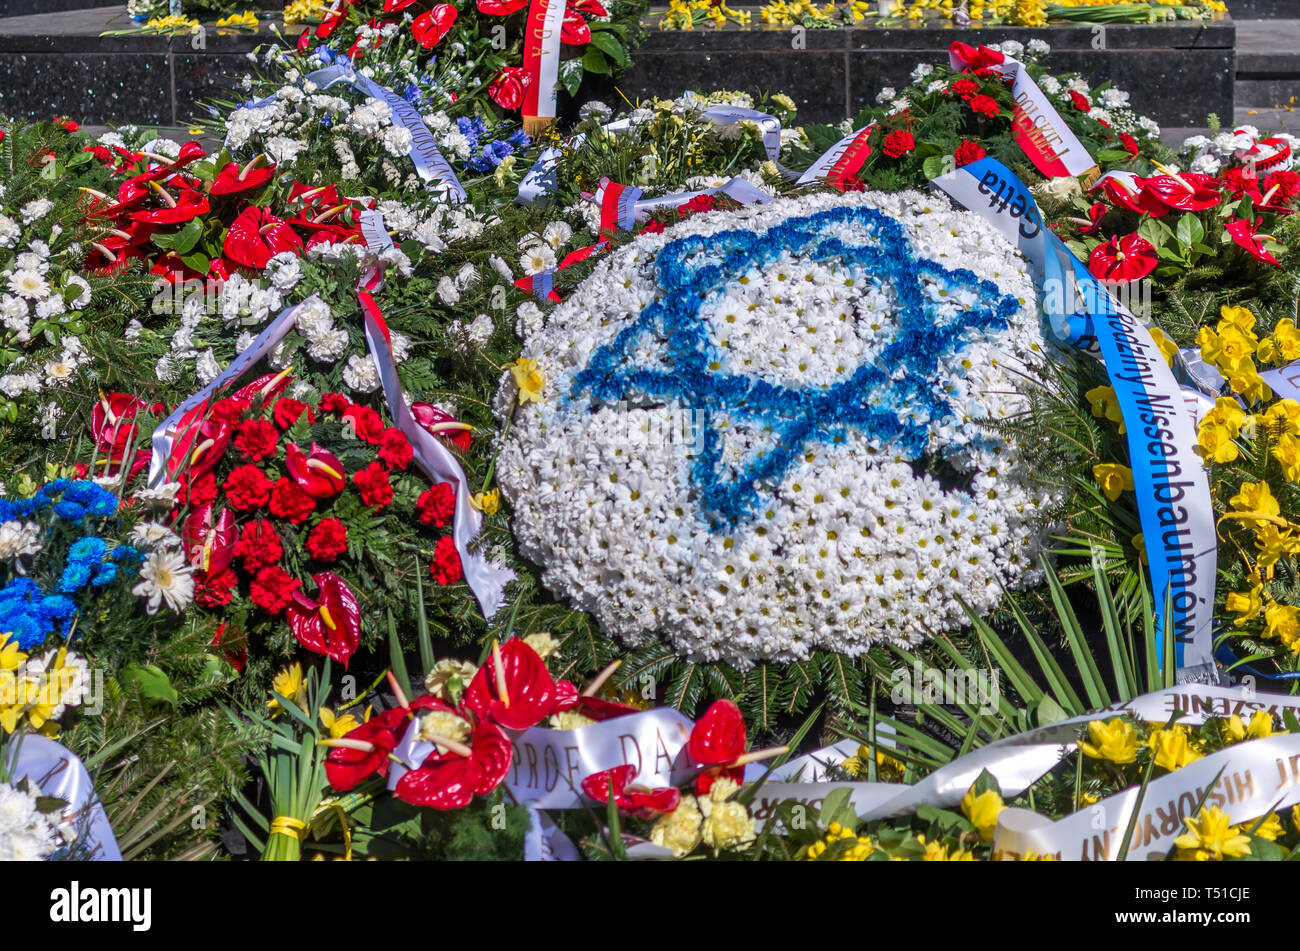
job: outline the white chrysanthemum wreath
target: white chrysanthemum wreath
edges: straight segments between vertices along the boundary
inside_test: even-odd
[[[1024,411],[1025,368],[1042,362],[1044,347],[1031,279],[1016,251],[978,218],[935,196],[911,193],[822,195],[700,215],[657,235],[646,234],[613,254],[525,343],[523,357],[535,359],[546,380],[543,399],[519,408],[497,465],[522,553],[542,566],[544,583],[632,645],[658,635],[693,661],[721,660],[744,667],[757,661],[803,659],[817,647],[856,655],[881,640],[907,644],[965,623],[959,597],[982,613],[1032,572],[1050,499],[1026,487],[1015,447],[976,423]],[[513,384],[505,378],[498,405],[514,402]]]

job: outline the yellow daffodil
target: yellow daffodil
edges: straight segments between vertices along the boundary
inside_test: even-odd
[[[1263,402],[1272,398],[1272,391],[1260,375],[1253,361],[1246,359],[1230,368],[1227,375],[1230,388],[1249,403]]]
[[[1261,585],[1256,585],[1246,592],[1231,592],[1226,596],[1225,609],[1230,613],[1237,615],[1233,625],[1240,627],[1252,620],[1263,610],[1263,589]]]
[[[518,401],[520,405],[530,402],[541,402],[545,381],[544,375],[534,360],[521,357],[508,368],[518,389]]]
[[[1094,759],[1100,759],[1121,765],[1135,762],[1137,755],[1137,732],[1134,726],[1121,718],[1116,717],[1104,723],[1098,719],[1088,723],[1089,741],[1079,742],[1079,748],[1084,755]]]
[[[1149,330],[1167,364],[1172,366],[1173,362],[1179,351],[1178,345],[1158,328],[1152,326]]]
[[[1193,748],[1186,726],[1178,724],[1168,729],[1162,728],[1153,730],[1147,741],[1154,755],[1155,764],[1171,772],[1202,758],[1203,754]]]
[[[1229,503],[1235,511],[1266,517],[1277,517],[1280,513],[1280,506],[1272,494],[1267,482],[1243,482],[1238,493],[1229,499]],[[1254,519],[1244,518],[1241,523],[1254,527],[1267,523],[1258,518]]]
[[[1275,841],[1283,835],[1285,831],[1276,813],[1270,812],[1263,822],[1254,830],[1254,834],[1269,841]],[[1253,820],[1237,831],[1246,832],[1256,824]]]
[[[990,841],[993,837],[999,815],[1005,807],[1001,797],[995,790],[988,790],[976,796],[973,785],[961,801],[962,812],[975,828],[982,841]]]
[[[1300,359],[1300,332],[1292,318],[1282,318],[1274,328],[1272,337],[1275,354],[1275,365],[1279,365]]]
[[[1293,651],[1300,650],[1300,607],[1275,604],[1265,607],[1265,624],[1264,637],[1277,639]]]
[[[1253,343],[1258,339],[1254,332],[1256,321],[1255,315],[1247,307],[1236,305],[1222,305],[1220,309],[1221,319],[1218,324],[1217,328],[1220,334],[1228,330],[1234,330],[1239,333]]]
[[[1283,531],[1271,523],[1260,523],[1255,526],[1255,546],[1258,552],[1257,561],[1259,567],[1271,573],[1272,568],[1282,556],[1300,553],[1300,538],[1295,537],[1290,531]]]
[[[1120,406],[1114,389],[1109,386],[1098,386],[1086,392],[1085,396],[1089,402],[1092,415],[1097,418],[1103,418],[1118,424],[1118,432],[1122,434],[1126,431]]]
[[[1144,533],[1138,533],[1132,537],[1131,542],[1132,547],[1138,552],[1138,557],[1141,564],[1145,565],[1149,564],[1147,552],[1145,544]]]
[[[318,712],[321,723],[327,730],[332,738],[342,738],[362,724],[354,714],[337,715],[334,710],[323,706]]]
[[[304,685],[304,677],[301,663],[295,662],[277,673],[274,677],[272,683],[272,688],[275,693],[297,704]],[[277,697],[273,696],[268,700],[267,707],[274,715],[283,711],[281,705]]]
[[[1135,487],[1132,471],[1129,467],[1113,463],[1100,463],[1093,466],[1094,477],[1108,500],[1116,501],[1124,491],[1133,491]]]
[[[1288,398],[1279,400],[1272,404],[1264,414],[1264,418],[1271,428],[1280,435],[1300,436],[1300,402]]]
[[[1284,478],[1290,482],[1300,481],[1300,439],[1286,433],[1279,438],[1272,449],[1271,454],[1280,464]]]
[[[1253,713],[1248,724],[1235,714],[1231,715],[1225,723],[1225,732],[1230,742],[1241,742],[1248,739],[1265,738],[1273,734],[1273,720],[1271,715],[1261,710]]]
[[[0,633],[0,670],[16,670],[27,660],[28,655],[20,650],[18,640],[9,633]]]
[[[492,489],[487,491],[473,494],[470,500],[473,507],[487,515],[494,515],[499,511],[500,503],[500,489]]]
[[[1204,418],[1198,427],[1195,451],[1205,460],[1220,464],[1225,464],[1236,460],[1239,456],[1239,450],[1228,428],[1208,418]]]
[[[1201,811],[1198,817],[1186,817],[1184,822],[1189,831],[1175,839],[1175,845],[1179,850],[1177,859],[1198,861],[1221,860],[1225,857],[1242,857],[1250,852],[1250,839],[1232,828],[1229,816],[1215,806]]]

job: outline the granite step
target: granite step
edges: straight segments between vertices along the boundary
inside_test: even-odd
[[[1234,93],[1235,104],[1240,107],[1277,107],[1295,104],[1300,98],[1300,15],[1290,19],[1236,20],[1238,41]]]

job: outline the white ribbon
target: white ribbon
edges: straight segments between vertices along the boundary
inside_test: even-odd
[[[39,734],[27,734],[22,737],[17,759],[11,767],[10,774],[15,782],[25,778],[39,795],[57,798],[67,803],[62,812],[62,824],[70,825],[79,835],[79,845],[92,860],[121,861],[122,857],[113,832],[102,804],[97,799],[88,772],[80,759],[60,744]]]

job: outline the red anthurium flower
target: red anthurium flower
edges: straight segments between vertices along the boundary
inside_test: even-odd
[[[343,203],[347,200],[342,198],[334,185],[314,186],[308,186],[295,180],[292,184],[289,199],[290,204],[300,204],[305,207],[315,207],[319,208],[330,207]]]
[[[637,769],[629,764],[593,774],[581,780],[581,788],[586,795],[600,803],[607,803],[612,795],[619,812],[644,819],[653,819],[663,814],[673,812],[681,802],[681,795],[678,789],[671,787],[652,789],[630,785]]]
[[[1281,268],[1280,262],[1264,247],[1264,242],[1276,240],[1270,236],[1258,234],[1258,228],[1263,219],[1256,219],[1254,223],[1241,219],[1226,223],[1225,228],[1235,244],[1244,249],[1253,257],[1261,261]]]
[[[1100,228],[1101,222],[1109,210],[1106,204],[1102,202],[1095,202],[1088,210],[1088,218],[1070,217],[1069,221],[1078,225],[1080,233],[1086,235],[1095,235]]]
[[[600,722],[641,712],[638,708],[619,702],[593,696],[580,696],[575,706],[576,711],[592,720]]]
[[[182,192],[178,198],[174,199],[162,188],[158,186],[157,191],[167,204],[163,207],[133,212],[129,216],[132,221],[143,222],[155,225],[179,224],[187,222],[209,210],[207,197],[196,191],[188,189]]]
[[[1140,214],[1151,213],[1158,218],[1169,212],[1166,207],[1152,199],[1144,200],[1143,186],[1146,180],[1133,174],[1109,175],[1099,185],[1108,200],[1120,207]]]
[[[408,708],[396,707],[377,714],[348,733],[341,744],[337,739],[323,741],[331,747],[325,763],[326,776],[332,787],[339,792],[350,791],[371,775],[387,776],[391,760],[389,756],[399,741],[407,721],[411,714]]]
[[[522,105],[526,88],[530,80],[528,73],[521,67],[508,67],[502,67],[489,86],[488,91],[490,98],[503,109],[517,109]]]
[[[310,27],[305,27],[299,37],[296,46],[297,53],[306,53],[309,47],[312,31]]]
[[[569,8],[588,15],[599,18],[607,17],[609,15],[607,9],[597,0],[575,0],[567,5]]]
[[[504,16],[517,12],[528,5],[529,0],[477,0],[477,7],[480,12],[486,15]]]
[[[982,45],[977,48],[961,42],[955,42],[950,45],[950,52],[956,56],[963,64],[963,72],[999,65],[1005,62],[1005,54]]]
[[[471,440],[472,426],[458,421],[450,415],[427,403],[417,402],[411,404],[411,411],[417,423],[432,434],[449,440],[461,451],[468,450]]]
[[[299,591],[294,592],[293,599],[285,611],[291,630],[298,641],[309,650],[328,656],[347,667],[350,658],[358,646],[360,634],[359,607],[355,597],[342,578],[331,572],[323,572],[312,576],[318,588],[316,600],[309,599]]]
[[[431,49],[443,39],[455,23],[458,15],[456,8],[450,4],[442,3],[416,17],[411,24],[411,31],[418,44],[425,49]]]
[[[193,449],[189,451],[190,474],[192,478],[213,469],[224,455],[233,437],[234,428],[229,420],[208,418],[199,425],[195,435]]]
[[[521,730],[532,727],[549,714],[554,704],[555,690],[554,681],[541,657],[520,638],[512,638],[499,647],[494,643],[492,652],[488,659],[478,670],[466,691],[463,702],[467,708],[485,719],[489,719],[508,729]]]
[[[286,468],[290,476],[304,492],[319,500],[331,498],[343,490],[346,483],[346,472],[342,463],[332,454],[313,442],[310,455],[303,453],[296,445],[290,444],[286,447]]]
[[[303,249],[303,242],[292,227],[266,209],[250,206],[235,219],[227,232],[224,243],[224,254],[238,264],[263,270],[272,256],[285,251],[300,253]]]
[[[575,684],[567,680],[559,680],[554,683],[554,703],[551,714],[569,711],[577,707],[580,699],[580,693]]]
[[[1215,182],[1211,176],[1198,176],[1191,173],[1186,173],[1178,176],[1162,175],[1146,179],[1143,185],[1143,195],[1150,195],[1168,207],[1183,211],[1200,211],[1216,207],[1222,198],[1220,191],[1210,183]]]
[[[747,752],[747,739],[743,715],[733,701],[722,699],[712,704],[692,730],[688,743],[688,751],[693,762],[707,769],[696,779],[696,790],[699,795],[707,794],[713,783],[720,776],[741,782],[745,770],[736,762]]]
[[[144,258],[144,252],[137,246],[131,245],[115,250],[109,248],[98,242],[91,242],[91,250],[86,259],[85,266],[89,269],[98,273],[112,273],[126,268],[131,260]]]
[[[231,162],[223,167],[212,184],[210,191],[212,195],[222,195],[238,193],[260,187],[270,181],[275,175],[276,165],[261,165],[265,157],[259,154],[246,165],[241,167],[238,163]]]
[[[288,370],[277,373],[264,375],[240,388],[231,398],[235,402],[242,403],[246,406],[251,406],[259,402],[264,404],[280,393],[293,379]]]
[[[149,193],[148,188],[129,181],[122,183],[118,189],[117,202],[108,204],[108,195],[88,189],[82,189],[93,196],[89,214],[107,217],[115,217],[138,207],[145,201]]]
[[[213,514],[213,503],[207,503],[192,511],[185,521],[182,530],[182,538],[189,563],[213,577],[226,570],[233,561],[238,532],[232,512],[229,508],[224,508],[214,521]]]
[[[91,429],[98,450],[106,453],[115,459],[119,458],[139,431],[132,421],[147,406],[142,400],[125,393],[116,392],[105,394],[101,392],[99,400],[91,410]]]
[[[420,767],[403,774],[394,791],[398,797],[409,803],[444,810],[459,809],[469,804],[475,795],[484,795],[496,788],[508,772],[513,752],[511,744],[505,733],[494,723],[480,721],[475,728],[468,745],[444,739],[434,740],[435,744],[447,752],[436,751],[424,760]]]
[[[169,284],[182,283],[203,278],[202,274],[185,264],[181,258],[173,252],[168,251],[156,260],[149,270],[151,274],[162,277],[165,282]]]
[[[584,45],[591,42],[591,32],[587,22],[580,13],[571,8],[566,8],[561,30],[561,43],[569,45]]]
[[[1136,234],[1111,239],[1093,249],[1088,262],[1090,272],[1103,281],[1119,283],[1140,279],[1153,271],[1159,262],[1155,248],[1144,238]]]
[[[383,9],[384,13],[389,13],[400,12],[413,4],[417,0],[384,0]]]

